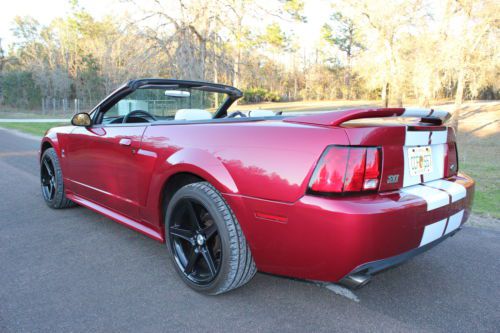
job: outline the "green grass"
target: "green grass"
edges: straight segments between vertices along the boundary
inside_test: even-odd
[[[486,214],[496,218],[500,218],[500,211],[499,207],[500,199],[500,181],[498,175],[498,163],[500,163],[500,157],[498,153],[500,150],[500,135],[496,134],[488,138],[469,138],[465,139],[463,134],[459,136],[459,154],[460,160],[459,164],[460,170],[471,176],[476,182],[476,189],[473,210],[475,213]]]
[[[0,127],[12,129],[31,134],[38,136],[43,136],[47,130],[53,127],[64,125],[68,125],[69,124],[61,123],[48,122],[38,123],[25,123],[11,122],[6,123],[0,123]]]
[[[498,204],[500,201],[500,189],[496,189],[491,191],[477,190],[475,194],[474,204],[473,211],[480,214],[486,214],[496,218],[500,219],[500,213],[498,210]]]

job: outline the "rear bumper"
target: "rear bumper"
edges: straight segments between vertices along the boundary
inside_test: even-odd
[[[347,274],[347,276],[355,274],[365,274],[371,276],[379,273],[386,270],[400,265],[414,257],[420,254],[429,250],[443,241],[447,238],[455,235],[462,228],[458,228],[447,234],[423,246],[416,248],[404,253],[387,258],[378,260],[360,265],[351,272]]]
[[[293,204],[281,203],[239,196],[225,195],[239,220],[250,246],[258,269],[269,273],[306,279],[337,282],[348,275],[357,272],[372,274],[402,262],[428,249],[456,232],[469,216],[474,192],[474,181],[468,176],[462,174],[447,180],[445,185],[450,193],[443,189],[434,189],[415,191],[401,190],[388,193],[330,198],[306,195]],[[446,195],[446,203],[441,195],[436,190]],[[456,190],[460,188],[464,190],[461,195]]]

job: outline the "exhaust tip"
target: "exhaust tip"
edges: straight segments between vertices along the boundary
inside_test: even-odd
[[[345,277],[339,283],[346,287],[353,290],[358,289],[362,287],[371,281],[371,277],[370,275],[357,273],[358,274],[352,274]]]

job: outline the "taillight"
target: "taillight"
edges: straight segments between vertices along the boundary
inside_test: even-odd
[[[450,142],[445,145],[446,153],[445,151],[444,173],[444,177],[446,178],[457,175],[458,170],[458,157],[456,143],[454,142]]]
[[[314,192],[329,193],[357,192],[364,191],[377,190],[380,179],[380,150],[376,148],[334,146],[330,146],[325,151],[319,161],[309,183],[309,189]]]

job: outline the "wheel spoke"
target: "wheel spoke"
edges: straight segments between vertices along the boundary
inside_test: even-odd
[[[44,159],[43,162],[45,167],[47,171],[47,172],[52,179],[53,175],[53,174],[51,169],[49,165],[48,164],[47,159]]]
[[[196,263],[197,259],[199,255],[199,252],[196,251],[194,247],[192,247],[187,262],[187,263],[184,269],[184,273],[189,275],[190,274],[192,273]]]
[[[198,230],[202,229],[201,228],[200,224],[200,220],[193,204],[188,198],[186,201],[185,199],[185,209],[186,209],[189,216],[190,221],[194,228],[195,228]]]
[[[183,229],[180,228],[175,226],[171,226],[170,228],[170,232],[172,236],[183,239],[188,241],[192,244],[194,244],[194,234],[192,231]]]
[[[205,245],[202,249],[202,255],[207,264],[208,267],[210,271],[211,277],[215,276],[217,271],[216,270],[215,264],[213,260],[212,256],[206,246]]]
[[[50,182],[48,186],[48,192],[49,200],[51,200],[53,196],[53,195],[54,188],[52,182]]]
[[[212,224],[213,225],[208,226],[207,228],[203,229],[203,234],[204,232],[205,237],[207,240],[211,238],[217,231],[217,227],[214,221]]]

